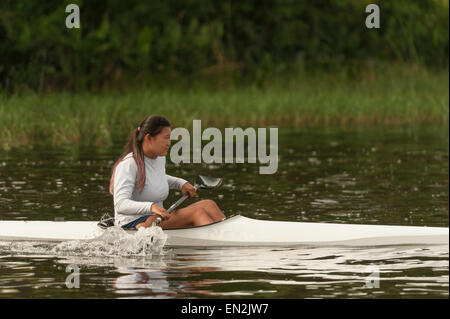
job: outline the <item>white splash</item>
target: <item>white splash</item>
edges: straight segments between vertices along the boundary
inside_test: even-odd
[[[118,227],[110,227],[98,238],[91,240],[80,240],[61,242],[51,250],[56,254],[75,253],[82,256],[137,256],[135,255],[148,256],[154,254],[162,254],[164,246],[167,240],[167,236],[160,227],[140,228],[136,231],[129,233]]]
[[[163,248],[167,240],[167,236],[159,226],[147,228],[143,227],[136,231],[128,232],[119,227],[111,227],[105,230],[101,236],[92,240],[79,240],[67,241],[58,243],[50,242],[16,241],[18,242],[0,242],[0,252],[52,255],[66,256],[93,257],[122,257],[164,255]]]

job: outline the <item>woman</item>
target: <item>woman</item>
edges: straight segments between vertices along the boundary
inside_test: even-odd
[[[167,197],[170,189],[181,190],[183,195],[187,193],[193,198],[196,194],[195,188],[189,183],[183,179],[170,176],[165,174],[165,166],[166,156],[171,143],[170,137],[171,130],[169,121],[161,116],[153,115],[146,118],[131,134],[123,153],[113,167],[110,183],[110,192],[114,197],[115,223],[125,229],[137,229],[141,227],[150,227],[159,215],[162,219],[160,226],[165,229],[192,226],[198,226],[212,223],[224,219],[224,215],[213,200],[202,200],[183,208],[174,211],[169,215],[163,206],[163,202]]]

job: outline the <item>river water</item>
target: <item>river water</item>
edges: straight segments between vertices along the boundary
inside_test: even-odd
[[[81,243],[0,242],[0,298],[247,298],[448,298],[449,245],[350,247],[212,248],[208,249],[156,247],[150,251],[130,252],[110,251],[108,247],[94,248]],[[382,127],[368,128],[279,128],[279,165],[276,175],[258,175],[260,164],[173,164],[168,161],[167,173],[193,181],[198,174],[222,177],[225,181],[219,190],[199,192],[199,199],[209,198],[215,200],[227,216],[238,213],[248,217],[270,220],[429,226],[449,226],[449,141],[448,126]],[[105,213],[113,213],[112,198],[108,193],[109,174],[113,161],[119,156],[122,144],[109,148],[51,148],[43,146],[0,153],[0,220],[97,220]],[[181,195],[172,191],[165,204],[166,208]],[[77,280],[70,276],[78,272]]]

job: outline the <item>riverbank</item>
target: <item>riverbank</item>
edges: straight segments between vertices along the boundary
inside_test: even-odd
[[[25,93],[9,96],[0,93],[0,150],[8,150],[12,148],[36,144],[59,145],[86,145],[105,146],[110,145],[116,140],[124,140],[131,130],[148,114],[161,114],[170,119],[174,127],[191,127],[193,119],[201,119],[203,126],[225,127],[323,125],[321,126],[350,125],[404,124],[411,125],[428,123],[448,125],[449,103],[449,83],[448,70],[434,71],[419,67],[391,67],[375,71],[369,69],[351,77],[347,74],[321,74],[273,79],[258,86],[237,86],[220,89],[209,89],[196,85],[191,90],[170,88],[141,88],[133,91],[98,93],[53,93],[45,94]]]

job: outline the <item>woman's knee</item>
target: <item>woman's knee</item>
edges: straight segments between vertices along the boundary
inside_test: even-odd
[[[207,211],[203,207],[199,207],[197,208],[193,211],[193,215],[197,217],[198,217],[202,216],[207,215]]]
[[[208,213],[204,208],[200,207],[193,212],[193,219],[196,220],[211,220],[211,219]]]
[[[201,206],[208,207],[218,207],[216,203],[213,200],[207,199],[203,200],[202,200],[199,202],[203,205]]]

